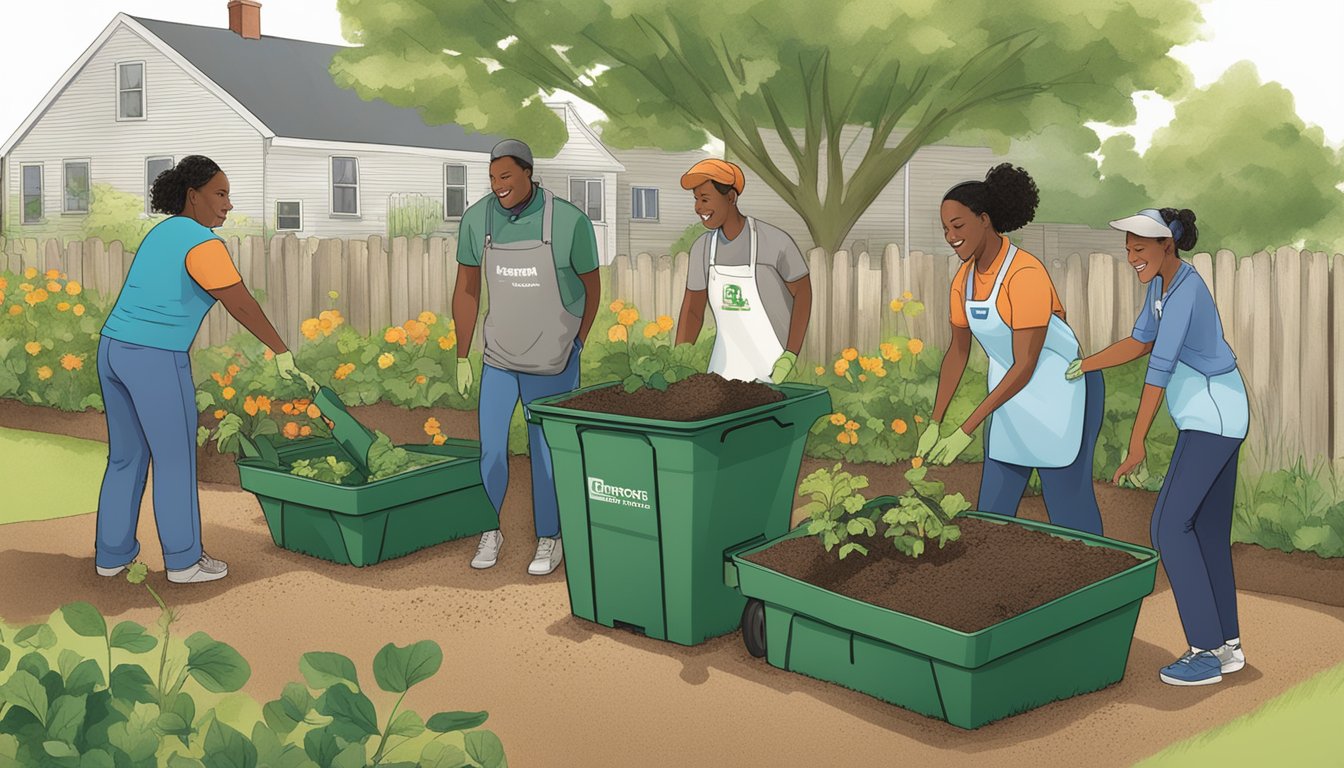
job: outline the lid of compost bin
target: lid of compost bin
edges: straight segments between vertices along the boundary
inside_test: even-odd
[[[375,440],[375,435],[350,415],[337,394],[328,387],[321,387],[313,400],[323,416],[333,423],[332,436],[353,461],[359,471],[367,475],[368,471],[367,459],[369,450]]]

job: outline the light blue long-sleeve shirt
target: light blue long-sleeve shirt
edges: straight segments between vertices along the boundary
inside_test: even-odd
[[[1147,384],[1166,388],[1178,361],[1206,376],[1214,376],[1236,370],[1236,357],[1224,337],[1223,328],[1212,294],[1196,270],[1188,263],[1182,262],[1172,282],[1171,290],[1163,297],[1163,278],[1158,274],[1149,285],[1143,305],[1132,332],[1132,337],[1142,343],[1153,343],[1145,380]]]

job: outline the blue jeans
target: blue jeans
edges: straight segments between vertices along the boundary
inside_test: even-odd
[[[1201,649],[1213,649],[1239,635],[1235,585],[1231,553],[1231,531],[1240,440],[1197,431],[1180,431],[1178,435],[1169,470],[1155,506],[1151,526],[1151,539],[1170,581],[1188,644]]]
[[[502,509],[509,479],[508,440],[511,417],[520,398],[525,409],[535,399],[559,394],[577,389],[580,379],[580,347],[576,341],[571,357],[564,370],[555,375],[540,375],[515,372],[483,364],[480,399],[478,410],[481,447],[481,473],[486,492],[497,513]],[[527,428],[532,480],[532,492],[535,532],[538,537],[555,537],[559,535],[559,516],[551,456],[541,426],[529,424]]]
[[[1047,512],[1051,523],[1079,531],[1102,535],[1102,523],[1092,478],[1095,448],[1104,415],[1105,388],[1103,375],[1099,370],[1085,374],[1085,413],[1081,445],[1073,464],[1059,468],[1036,468],[998,461],[989,457],[989,432],[992,427],[992,419],[984,437],[985,455],[977,509],[1013,517],[1017,516],[1017,510],[1034,468],[1039,472]]]
[[[136,535],[140,508],[151,460],[154,468],[153,508],[166,569],[181,570],[190,567],[202,557],[200,515],[196,473],[196,441],[197,415],[189,354],[126,343],[103,337],[98,344],[97,366],[108,428],[109,453],[107,469],[101,486],[96,523],[96,565],[111,569],[134,561],[140,550]]]

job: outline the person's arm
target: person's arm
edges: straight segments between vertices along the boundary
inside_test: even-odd
[[[597,312],[600,301],[601,283],[599,270],[595,269],[579,275],[584,287],[585,293],[584,309],[578,334],[578,340],[580,344],[586,347],[589,333]]]
[[[1048,325],[1034,328],[1015,329],[1012,333],[1014,362],[997,386],[991,391],[960,428],[967,434],[973,433],[988,416],[1022,390],[1030,380],[1035,371],[1048,331]]]
[[[800,279],[785,284],[793,298],[793,305],[786,347],[786,351],[791,352],[795,355],[800,353],[805,335],[810,319],[810,313],[812,302],[812,290],[809,276],[805,275]]]
[[[968,327],[951,324],[951,342],[941,364],[938,387],[932,417],[933,422],[941,423],[962,378],[969,356],[972,340],[972,335]]]
[[[1081,368],[1084,373],[1124,365],[1149,353],[1152,349],[1153,345],[1152,341],[1145,343],[1131,336],[1117,341],[1102,351],[1083,359]]]
[[[457,356],[462,359],[468,356],[480,307],[481,267],[459,263],[452,303],[452,315],[457,337]]]
[[[255,298],[241,280],[233,285],[207,291],[222,304],[232,317],[267,346],[274,354],[281,355],[289,350]]]
[[[674,344],[695,343],[698,339],[703,326],[704,313],[708,303],[708,280],[707,251],[703,244],[706,238],[702,237],[693,244],[688,255],[687,281],[676,329]]]
[[[1163,318],[1150,345],[1151,349],[1145,383],[1126,456],[1113,477],[1113,483],[1118,484],[1121,477],[1133,473],[1146,457],[1146,438],[1176,365],[1193,317],[1193,294],[1187,291],[1179,294],[1173,292],[1164,302]]]

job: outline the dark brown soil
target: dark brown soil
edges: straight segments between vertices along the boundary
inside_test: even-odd
[[[669,386],[665,392],[644,388],[629,393],[617,386],[590,391],[563,401],[559,405],[574,409],[640,418],[687,422],[711,418],[781,401],[785,397],[782,393],[763,384],[725,379],[716,374],[695,374]]]
[[[827,553],[817,537],[792,538],[746,559],[837,593],[965,632],[976,632],[1120,572],[1136,564],[1133,555],[1060,538],[1021,527],[967,518],[958,521],[962,538],[940,550],[934,547],[918,558],[907,558],[884,539],[873,538],[868,557],[853,553],[842,562],[834,551]]]

